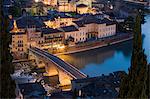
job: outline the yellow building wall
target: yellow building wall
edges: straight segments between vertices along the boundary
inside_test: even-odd
[[[16,33],[12,35],[12,45],[11,43],[12,48],[11,51],[14,52],[25,52],[26,54],[27,50],[27,34],[18,34]],[[19,44],[21,45],[22,43],[23,46],[19,46]],[[21,43],[19,43],[19,42],[20,42]]]
[[[43,0],[43,3],[47,5],[49,5],[56,6],[57,4],[57,0]]]
[[[77,13],[82,14],[89,12],[88,11],[88,7],[77,7]]]
[[[59,12],[75,12],[76,10],[76,5],[72,3],[64,3],[63,5],[59,5],[59,6],[58,8]]]

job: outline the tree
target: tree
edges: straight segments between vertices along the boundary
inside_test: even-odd
[[[1,25],[2,27],[0,28],[1,32],[0,36],[1,41],[0,48],[1,54],[0,58],[1,64],[0,70],[1,68],[1,76],[0,74],[1,81],[0,79],[1,85],[0,83],[1,87],[0,93],[1,97],[0,98],[15,98],[15,83],[11,78],[10,74],[13,73],[13,69],[14,71],[12,64],[12,57],[10,53],[9,46],[10,40],[11,42],[11,37],[8,31],[8,26],[9,20],[8,22],[8,17],[4,16],[3,11],[0,12],[2,12],[1,15],[0,19],[2,19],[1,21]]]
[[[119,97],[120,98],[148,98],[148,65],[147,61],[146,56],[144,53],[144,51],[142,47],[142,42],[141,25],[141,16],[142,15],[138,14],[135,20],[134,31],[133,48],[131,62],[131,66],[129,70],[129,74],[125,76],[122,80],[120,88]]]
[[[22,13],[21,11],[20,2],[18,1],[16,1],[12,7],[10,8],[12,9],[9,9],[13,17],[20,17]]]

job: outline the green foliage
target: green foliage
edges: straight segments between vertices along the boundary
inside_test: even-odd
[[[125,20],[124,25],[125,23],[126,27],[133,29],[134,27],[133,23],[134,25],[134,18],[130,16]]]
[[[118,28],[119,32],[133,32],[134,24],[134,18],[130,16],[127,18],[126,18],[124,22],[118,23]]]
[[[134,34],[133,49],[131,62],[131,66],[129,70],[129,74],[125,77],[122,80],[120,88],[119,97],[120,98],[140,98],[138,99],[144,98],[148,98],[148,92],[147,94],[148,88],[148,82],[147,84],[148,76],[148,63],[147,65],[146,54],[145,56],[144,51],[142,47],[142,40],[141,27],[141,23],[142,19],[140,14],[138,14],[135,21],[134,30]]]

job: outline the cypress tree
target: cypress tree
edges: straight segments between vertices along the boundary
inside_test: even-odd
[[[11,39],[11,37],[8,31],[8,26],[9,22],[7,17],[5,15],[4,17],[3,11],[0,11],[1,12],[2,12],[0,17],[1,21],[1,25],[0,30],[1,30],[0,37],[1,42],[0,43],[0,51],[1,53],[0,58],[1,64],[0,68],[1,72],[0,77],[1,75],[0,84],[1,82],[0,98],[15,98],[15,83],[11,78],[10,74],[13,73],[12,58],[11,53],[10,55],[10,50],[9,46]],[[2,10],[1,8],[0,10]]]
[[[145,56],[144,51],[142,47],[142,42],[141,25],[141,16],[142,15],[138,14],[135,20],[134,31],[133,48],[131,62],[131,66],[129,70],[129,74],[125,76],[122,80],[120,88],[119,97],[122,98],[148,98],[148,92],[147,94],[148,88],[147,90],[148,86],[148,82],[147,84],[148,76],[148,66],[146,58],[146,54]]]

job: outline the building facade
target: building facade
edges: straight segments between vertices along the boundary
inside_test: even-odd
[[[18,29],[15,19],[14,21],[13,28],[10,32],[12,37],[12,41],[10,47],[11,45],[11,51],[13,55],[14,53],[14,55],[19,57],[23,57],[26,52],[27,54],[27,32],[26,31],[22,29]]]
[[[23,17],[19,18],[18,20],[13,22],[13,28],[10,32],[12,35],[12,41],[11,48],[12,46],[11,52],[16,53],[21,53],[19,54],[26,53],[27,53],[28,49],[30,46],[34,46],[39,47],[43,49],[47,49],[52,48],[57,49],[60,47],[64,46],[66,43],[67,42],[69,46],[74,46],[78,43],[85,42],[92,40],[95,40],[107,37],[114,36],[116,33],[116,24],[113,22],[107,19],[100,19],[95,16],[91,15],[87,15],[77,20],[74,21],[71,19],[72,24],[71,22],[69,25],[63,25],[59,27],[54,28],[50,28],[45,26],[44,23],[39,23],[38,18],[36,21],[33,16],[32,18],[34,19]],[[63,22],[67,21],[67,18],[63,18],[65,19],[61,21]],[[69,19],[68,19],[69,22],[71,20]]]

